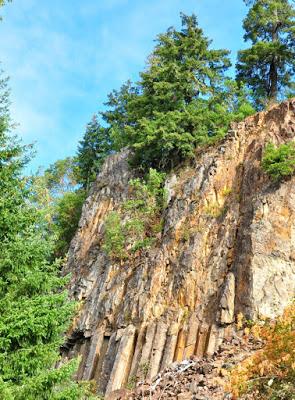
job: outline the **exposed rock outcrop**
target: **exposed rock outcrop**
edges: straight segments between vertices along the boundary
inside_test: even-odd
[[[270,141],[277,144],[295,139],[295,100],[290,100],[234,125],[222,143],[196,155],[195,167],[184,167],[169,177],[166,183],[169,203],[163,214],[163,231],[154,247],[136,254],[126,262],[112,262],[101,248],[105,218],[110,210],[115,210],[128,196],[128,182],[132,176],[127,160],[128,150],[110,157],[106,162],[84,206],[79,229],[71,245],[66,271],[72,274],[70,292],[81,304],[80,312],[73,325],[68,342],[65,346],[65,356],[83,355],[77,378],[96,381],[100,391],[107,394],[124,387],[130,381],[153,377],[173,362],[196,356],[211,355],[226,337],[230,337],[235,316],[241,312],[252,320],[261,315],[272,317],[281,312],[295,293],[295,177],[276,185],[263,173],[260,162],[265,144]]]
[[[217,352],[211,357],[199,359],[193,355],[190,360],[185,360],[179,363],[174,363],[162,371],[150,382],[138,382],[137,387],[132,390],[127,389],[118,391],[114,391],[110,397],[110,400],[138,400],[149,399],[153,400],[157,399],[190,400],[229,400],[234,398],[230,390],[230,374],[231,370],[263,347],[263,341],[259,340],[251,335],[246,337],[241,331],[235,337],[224,341]],[[255,396],[247,396],[248,400],[255,398]]]

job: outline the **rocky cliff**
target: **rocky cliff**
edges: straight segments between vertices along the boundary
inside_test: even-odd
[[[137,253],[133,258],[123,262],[114,262],[106,255],[101,246],[105,219],[110,210],[116,210],[128,196],[128,183],[133,173],[128,167],[128,151],[111,156],[106,162],[84,206],[78,231],[71,245],[66,272],[71,272],[70,292],[74,298],[81,301],[79,314],[75,320],[64,349],[65,357],[81,354],[82,358],[78,374],[79,379],[96,380],[100,392],[109,393],[124,386],[129,382],[146,378],[151,378],[174,361],[180,361],[194,355],[213,354],[224,338],[231,335],[235,316],[240,312],[252,319],[261,315],[273,317],[280,312],[295,294],[295,177],[280,183],[274,183],[263,173],[260,162],[265,144],[270,141],[278,144],[295,139],[295,99],[283,103],[234,125],[224,140],[218,146],[200,150],[193,166],[183,167],[169,176],[166,182],[169,203],[163,213],[163,228],[154,247]]]

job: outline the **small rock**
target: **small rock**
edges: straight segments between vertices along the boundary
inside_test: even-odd
[[[192,398],[192,393],[190,392],[184,392],[186,393],[182,393],[178,394],[177,399],[180,400],[191,400]]]
[[[206,375],[212,372],[213,368],[213,366],[209,364],[208,364],[204,365],[204,366],[200,368],[200,372],[204,375]]]
[[[196,394],[193,398],[195,400],[210,400],[208,398],[203,396],[203,395]]]
[[[130,394],[130,391],[125,389],[121,389],[114,391],[110,393],[110,394],[105,397],[106,400],[126,400],[128,398],[128,394]]]
[[[195,380],[193,383],[192,381],[189,387],[190,392],[193,393],[197,393],[198,389],[198,384]]]
[[[225,377],[228,375],[228,371],[226,369],[222,368],[221,368],[219,372],[220,376]]]

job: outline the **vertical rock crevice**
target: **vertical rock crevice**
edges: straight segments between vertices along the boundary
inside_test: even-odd
[[[78,316],[74,322],[63,350],[64,356],[70,358],[76,355],[83,355],[78,374],[79,379],[94,380],[102,393],[110,393],[125,386],[131,380],[151,378],[175,361],[180,361],[193,355],[200,357],[213,354],[224,338],[230,336],[237,313],[241,312],[252,319],[260,315],[277,316],[295,293],[295,177],[275,186],[261,170],[260,163],[264,146],[270,141],[279,144],[295,138],[295,100],[290,100],[234,125],[221,144],[196,154],[195,165],[181,168],[166,180],[169,203],[163,214],[163,231],[155,247],[138,253],[133,259],[117,262],[108,258],[102,248],[105,220],[110,210],[117,210],[128,197],[128,182],[133,176],[128,164],[128,149],[108,158],[84,206],[79,228],[71,245],[65,273],[71,272],[70,293],[75,299],[84,300]]]

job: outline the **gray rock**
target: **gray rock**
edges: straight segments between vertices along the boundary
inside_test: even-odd
[[[70,295],[81,302],[79,314],[74,321],[70,337],[64,347],[64,357],[82,356],[78,376],[96,380],[101,391],[124,388],[129,381],[142,380],[148,375],[150,379],[173,362],[196,356],[212,355],[221,343],[232,335],[232,323],[239,311],[252,320],[262,315],[272,317],[279,315],[295,295],[295,177],[275,186],[262,171],[260,163],[262,150],[267,142],[282,143],[295,137],[295,100],[293,99],[232,125],[232,130],[222,143],[222,152],[213,146],[197,154],[195,167],[181,169],[168,178],[166,185],[169,193],[169,204],[162,216],[164,225],[163,232],[158,235],[155,247],[137,254],[125,261],[111,260],[102,249],[105,219],[110,211],[117,210],[129,196],[128,181],[135,176],[128,163],[129,150],[125,150],[107,159],[84,205],[78,230],[71,244],[64,274],[71,272]]]

